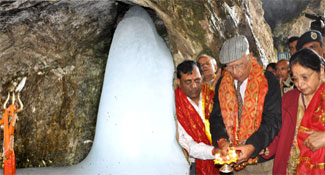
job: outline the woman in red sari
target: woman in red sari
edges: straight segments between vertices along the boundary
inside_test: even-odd
[[[290,66],[292,73],[292,78],[297,89],[292,90],[285,94],[282,99],[282,126],[278,135],[267,149],[270,152],[262,157],[267,158],[275,156],[274,161],[273,174],[310,174],[325,175],[325,99],[325,83],[321,82],[324,71],[322,58],[316,53],[309,49],[302,49],[294,54],[290,60]]]

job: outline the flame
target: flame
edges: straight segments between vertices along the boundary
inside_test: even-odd
[[[221,156],[221,154],[219,153],[216,154],[215,157],[214,163],[217,164],[225,164],[236,163],[237,159],[238,159],[235,148],[233,147],[229,147],[228,150],[228,155],[226,156]]]

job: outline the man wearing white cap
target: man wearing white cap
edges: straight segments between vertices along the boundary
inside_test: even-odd
[[[235,168],[241,174],[266,174],[272,171],[272,165],[267,165],[268,162],[245,166],[252,163],[257,163],[259,153],[269,145],[277,134],[281,126],[281,94],[279,82],[273,74],[263,69],[249,51],[249,44],[245,36],[239,35],[225,41],[219,54],[221,64],[226,64],[224,76],[220,78],[216,86],[214,100],[214,104],[210,119],[210,129],[212,137],[212,142],[215,147],[219,148],[222,155],[227,155],[229,146],[235,146],[236,150],[241,152]]]
[[[216,84],[221,75],[221,69],[219,68],[218,67],[216,60],[212,57],[204,54],[199,56],[197,62],[201,64],[203,72],[203,80],[207,85],[208,83],[209,87],[213,89],[214,90]]]

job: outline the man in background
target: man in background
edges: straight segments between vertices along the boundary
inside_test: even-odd
[[[312,22],[311,25],[310,29],[312,30],[316,30],[320,32],[322,34],[323,44],[322,48],[323,50],[323,55],[321,55],[324,59],[325,57],[325,18],[321,16],[319,16],[317,17],[316,15],[317,20]],[[311,19],[313,19],[312,17]]]
[[[298,40],[296,47],[296,49],[297,51],[301,49],[302,48],[308,48],[313,50],[318,53],[318,55],[322,57],[324,61],[323,54],[323,40],[322,36],[320,32],[315,30],[311,30],[311,31],[306,32],[302,35],[300,37]]]
[[[323,56],[323,52],[325,48],[323,46],[323,38],[320,32],[316,30],[310,30],[312,31],[305,32],[299,39],[296,47],[297,51],[301,49],[302,48],[308,48],[313,50],[321,57],[322,57],[323,62],[325,62],[325,58]],[[325,82],[325,73],[323,72],[321,74],[322,78],[323,79],[321,80]]]
[[[197,60],[200,64],[202,68],[203,72],[203,81],[209,85],[212,89],[214,89],[216,84],[219,79],[221,75],[221,70],[218,66],[216,61],[215,58],[212,57],[207,55],[203,55],[199,56],[198,60]]]
[[[275,76],[276,74],[276,63],[269,63],[266,68],[266,70],[272,72]]]
[[[291,57],[296,51],[296,45],[299,38],[298,36],[293,36],[289,38],[287,43],[288,45],[289,50],[290,54]]]
[[[281,95],[282,95],[290,90],[294,88],[294,84],[291,78],[290,74],[289,61],[284,59],[283,59],[279,61],[278,61],[276,65],[276,76],[278,79],[280,83]]]

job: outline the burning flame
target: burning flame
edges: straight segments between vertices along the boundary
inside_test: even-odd
[[[216,154],[215,157],[214,163],[217,164],[225,164],[236,163],[236,162],[238,158],[237,153],[236,155],[236,151],[234,147],[229,147],[228,150],[228,155],[226,156],[221,156],[221,154],[219,153]]]

